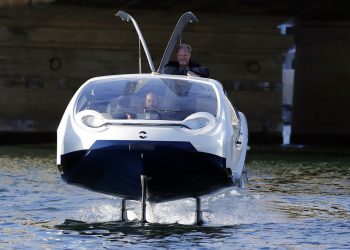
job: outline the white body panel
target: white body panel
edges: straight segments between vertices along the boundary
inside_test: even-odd
[[[238,117],[232,117],[229,108],[232,107],[228,102],[220,83],[214,80],[192,77],[182,76],[147,74],[143,74],[142,76],[152,79],[162,78],[177,79],[181,80],[188,79],[213,86],[218,95],[218,111],[214,126],[208,129],[204,129],[192,130],[183,126],[172,126],[166,125],[167,121],[154,122],[146,121],[129,121],[136,124],[118,124],[108,125],[96,128],[83,127],[75,120],[74,107],[82,89],[91,82],[98,80],[114,79],[132,77],[139,77],[142,75],[125,75],[101,77],[91,79],[84,84],[76,93],[70,102],[64,114],[57,131],[57,164],[61,165],[61,155],[76,151],[89,149],[97,140],[140,140],[139,131],[147,131],[147,138],[142,140],[155,141],[177,141],[190,142],[198,151],[208,153],[222,157],[226,159],[226,167],[231,169],[235,180],[240,179],[243,170],[247,147],[248,135],[247,123],[244,115],[240,112]]]

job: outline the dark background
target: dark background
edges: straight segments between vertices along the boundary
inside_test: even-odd
[[[55,141],[57,126],[70,99],[79,86],[88,79],[95,76],[138,72],[138,41],[133,27],[113,15],[119,10],[126,10],[138,21],[156,66],[160,61],[163,51],[179,16],[186,11],[192,11],[199,19],[199,23],[188,25],[183,33],[183,42],[190,43],[194,49],[192,55],[193,59],[210,68],[211,76],[223,83],[231,100],[247,116],[251,142],[282,143],[281,134],[283,121],[283,68],[287,53],[292,48],[296,49],[291,68],[294,72],[294,83],[293,104],[290,108],[292,129],[292,143],[329,143],[333,144],[350,143],[350,119],[349,115],[350,99],[350,27],[349,2],[324,0],[295,1],[291,0],[179,1],[143,1],[139,0],[129,1],[76,1],[14,0],[0,2],[0,140],[5,143]],[[145,56],[143,62],[143,72],[149,72]],[[286,33],[282,34],[281,24],[287,24]]]

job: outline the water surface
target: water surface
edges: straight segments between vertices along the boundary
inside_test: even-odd
[[[139,202],[127,202],[129,222],[120,222],[120,200],[114,197],[89,191],[82,188],[65,184],[60,178],[55,162],[55,145],[0,146],[0,249],[89,249],[114,248],[151,249],[158,248],[173,249],[350,249],[350,156],[346,150],[309,147],[296,149],[288,148],[258,146],[248,154],[249,183],[246,189],[226,189],[203,198],[203,214],[205,222],[203,226],[193,225],[195,204],[192,199],[149,205],[147,218],[150,223],[144,225],[135,220],[141,216]]]

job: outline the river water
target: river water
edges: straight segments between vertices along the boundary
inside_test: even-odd
[[[248,153],[247,163],[249,182],[245,189],[228,189],[203,197],[203,216],[206,223],[201,226],[193,225],[195,204],[194,200],[189,199],[149,205],[147,218],[150,223],[144,225],[134,220],[140,217],[140,207],[138,202],[127,202],[129,222],[120,222],[120,199],[65,184],[61,179],[55,164],[55,145],[23,145],[21,146],[0,146],[0,249],[116,249],[120,248],[143,249],[322,249],[350,249],[350,150],[308,147],[302,148],[282,148],[278,146],[257,146]]]

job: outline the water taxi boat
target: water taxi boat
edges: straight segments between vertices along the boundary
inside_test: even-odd
[[[150,65],[151,73],[145,73],[105,76],[92,78],[82,85],[72,98],[62,118],[57,131],[57,164],[63,178],[67,183],[81,186],[99,192],[111,194],[125,199],[142,201],[142,220],[146,222],[146,201],[159,202],[188,197],[196,197],[197,207],[197,223],[201,222],[200,196],[228,186],[244,186],[246,178],[244,163],[247,149],[248,135],[247,121],[243,113],[236,110],[226,95],[221,83],[213,79],[189,76],[163,74],[162,69],[169,59],[178,38],[185,24],[197,19],[190,11],[184,14],[180,19],[169,42],[159,69],[155,70],[146,45],[136,22],[130,15],[124,12],[118,12],[117,16],[133,22],[138,33]],[[126,219],[125,203],[123,199],[123,219]]]

